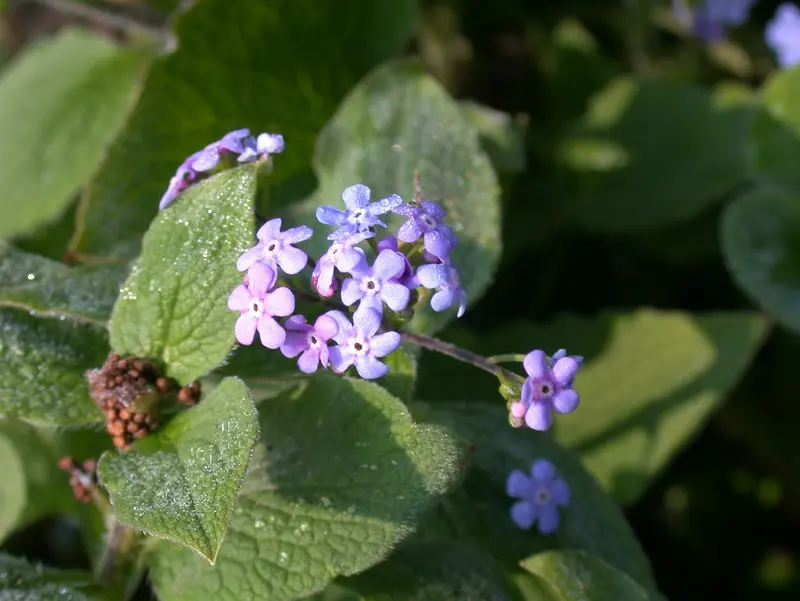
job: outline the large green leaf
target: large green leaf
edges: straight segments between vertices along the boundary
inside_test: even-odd
[[[257,413],[246,387],[239,379],[227,378],[196,407],[177,416],[164,429],[140,442],[129,452],[123,453],[112,451],[104,455],[99,464],[98,473],[103,484],[108,491],[117,517],[120,521],[159,537],[178,542],[195,550],[213,565],[226,534],[238,493],[258,435]]]
[[[479,138],[484,149],[498,172],[515,174],[524,171],[526,164],[525,134],[528,123],[522,118],[514,118],[509,114],[472,101],[461,101],[460,106],[465,117],[479,133]]]
[[[4,359],[0,362],[0,417],[15,418],[40,426],[71,426],[102,422],[103,415],[90,397],[84,372],[102,364],[108,352],[108,345],[105,331],[95,326],[64,319],[37,318],[18,309],[0,309],[0,353]]]
[[[358,600],[365,601],[516,601],[506,573],[490,556],[479,550],[459,543],[447,542],[430,542],[404,544],[385,561],[366,572],[340,582],[341,586],[358,593]]]
[[[459,237],[460,244],[452,253],[453,262],[458,267],[462,283],[471,302],[475,302],[490,284],[500,252],[500,229],[499,190],[495,174],[487,157],[480,147],[477,132],[464,117],[458,105],[437,82],[415,62],[398,61],[379,68],[356,87],[343,103],[337,114],[320,135],[315,156],[315,168],[321,183],[312,197],[292,208],[292,220],[311,224],[317,206],[324,204],[341,204],[341,190],[355,183],[362,183],[370,187],[375,199],[397,193],[407,200],[413,199],[415,171],[420,173],[423,194],[427,199],[441,202],[448,212],[448,219]],[[415,315],[411,328],[428,331],[437,329],[454,316],[453,310],[438,314],[427,309]],[[321,225],[319,231],[306,247],[321,254],[330,243],[320,232],[330,230]]]
[[[214,567],[187,550],[167,544],[157,546],[150,555],[152,579],[161,601],[221,601],[290,600],[318,591],[336,576],[358,573],[384,558],[395,544],[413,530],[416,520],[452,482],[458,473],[460,450],[451,436],[440,428],[414,425],[404,405],[377,384],[319,373],[306,382],[260,406],[262,435],[243,485],[230,529]]]
[[[416,20],[417,0],[395,0],[389,4],[365,0],[353,0],[345,10],[338,3],[313,0],[238,0],[234,11],[229,0],[202,0],[176,19],[175,30],[179,43],[177,50],[154,65],[139,103],[122,138],[112,149],[91,193],[78,250],[89,253],[135,256],[141,235],[156,212],[157,204],[171,177],[184,159],[229,131],[247,126],[256,133],[265,130],[284,134],[287,144],[274,177],[284,179],[308,169],[316,135],[349,89],[370,68],[395,54],[408,40]]]
[[[689,219],[745,181],[749,173],[751,150],[749,134],[751,111],[742,107],[726,108],[713,106],[710,95],[704,90],[673,83],[635,80],[626,77],[616,80],[595,96],[584,119],[564,141],[561,152],[563,161],[571,169],[575,188],[567,204],[583,226],[594,231],[617,232],[650,229]]]
[[[75,571],[61,571],[45,567],[39,564],[31,564],[22,559],[5,554],[0,554],[0,601],[111,601],[111,596],[98,586],[92,583],[91,575]]]
[[[150,54],[140,49],[121,50],[106,39],[84,31],[67,29],[52,39],[30,47],[4,72],[0,82],[0,190],[4,216],[0,224],[0,239],[25,232],[51,219],[61,211],[99,166],[106,149],[120,130],[137,97],[138,81]]]
[[[452,535],[488,547],[494,556],[508,562],[517,562],[534,553],[553,548],[566,548],[583,550],[598,556],[629,575],[647,589],[654,590],[655,586],[648,561],[618,506],[602,490],[573,453],[558,444],[547,435],[509,427],[503,402],[499,397],[494,404],[474,402],[453,402],[432,404],[421,411],[428,421],[450,427],[475,445],[471,471],[463,489],[445,502],[440,516],[451,522]],[[505,484],[508,474],[515,469],[527,470],[536,459],[546,459],[554,463],[560,476],[566,480],[571,490],[571,504],[560,510],[561,523],[555,534],[548,537],[518,530],[511,520],[509,512],[513,501],[505,495]]]
[[[0,463],[3,467],[3,476],[0,480],[0,544],[5,537],[16,525],[23,511],[26,500],[26,481],[23,463],[14,444],[0,430]]]
[[[7,244],[0,242],[0,306],[16,307],[43,316],[68,318],[102,325],[106,323],[123,281],[128,272],[128,265],[120,263],[107,265],[70,267],[61,263],[19,251]]]
[[[110,325],[112,347],[116,352],[160,359],[166,366],[168,374],[182,383],[188,383],[213,369],[223,362],[234,342],[234,326],[237,316],[227,308],[226,300],[232,291],[242,280],[242,275],[236,268],[237,257],[252,244],[253,202],[256,186],[256,165],[247,165],[217,175],[190,188],[175,204],[159,214],[144,238],[142,254],[136,262],[114,308]]]
[[[557,417],[554,433],[559,441],[579,452],[587,467],[616,499],[624,503],[633,503],[644,491],[648,483],[682,446],[703,426],[706,419],[743,375],[764,339],[767,324],[758,315],[745,312],[725,312],[700,315],[661,311],[640,310],[633,313],[605,313],[596,318],[564,316],[545,326],[522,323],[513,324],[489,337],[478,350],[488,353],[511,352],[525,353],[537,347],[551,353],[560,348],[586,356],[586,362],[576,378],[575,387],[581,394],[581,406],[573,414]],[[496,381],[470,369],[451,366],[447,377],[442,377],[444,360],[421,361],[420,383],[423,398],[499,399]],[[438,385],[430,387],[433,378],[438,378]]]
[[[627,575],[617,570],[600,559],[584,552],[568,551],[552,551],[535,555],[520,562],[524,568],[546,581],[557,593],[560,601],[647,601],[651,598],[645,590]]]
[[[772,317],[795,332],[800,332],[800,192],[791,192],[772,187],[761,186],[745,194],[727,206],[721,224],[721,243],[726,264],[734,279],[741,288]]]

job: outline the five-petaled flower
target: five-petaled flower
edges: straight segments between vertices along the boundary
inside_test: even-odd
[[[372,266],[368,266],[366,260],[360,261],[348,271],[353,276],[345,280],[342,285],[341,298],[343,303],[349,306],[360,300],[359,310],[369,307],[383,314],[383,302],[394,311],[399,311],[407,307],[410,297],[410,292],[408,288],[396,280],[404,274],[406,264],[401,254],[387,248],[378,254]]]
[[[435,202],[422,200],[420,206],[402,205],[392,210],[395,213],[406,216],[408,219],[399,228],[397,234],[398,239],[407,243],[415,242],[422,236],[425,250],[431,255],[445,262],[449,256],[450,249],[457,245],[458,241],[452,229],[442,222],[446,214],[445,210]]]
[[[461,317],[465,312],[467,301],[466,293],[461,285],[458,273],[455,267],[449,263],[442,263],[422,265],[417,270],[417,279],[422,286],[429,289],[436,289],[437,291],[431,298],[430,304],[434,311],[441,312],[458,303],[457,317]]]
[[[385,228],[386,224],[377,217],[386,213],[399,206],[402,202],[401,197],[395,194],[374,202],[369,202],[371,193],[367,185],[357,184],[344,189],[342,196],[346,210],[342,210],[329,205],[324,205],[317,208],[316,215],[318,221],[324,224],[338,226],[338,228],[328,236],[328,240],[340,240],[379,225]]]
[[[381,314],[377,311],[366,306],[353,315],[354,322],[352,326],[344,313],[333,311],[327,313],[339,322],[339,331],[334,340],[338,346],[331,348],[329,352],[330,365],[335,372],[342,373],[354,364],[360,377],[367,379],[375,379],[384,376],[389,370],[387,365],[378,360],[396,350],[401,341],[400,335],[393,331],[377,334],[381,324]]]
[[[765,37],[767,44],[775,53],[778,64],[782,67],[787,68],[800,64],[800,8],[791,3],[787,2],[780,5],[772,19],[768,22],[765,32]]]
[[[579,395],[572,387],[575,375],[580,367],[579,363],[574,357],[563,356],[550,365],[544,352],[540,350],[533,350],[524,357],[523,365],[528,376],[523,385],[520,400],[511,404],[510,408],[511,416],[514,420],[524,420],[528,427],[540,431],[548,430],[552,424],[552,410],[563,415],[576,410],[580,400]]]
[[[556,477],[556,468],[549,460],[541,459],[532,463],[529,477],[520,470],[515,470],[508,476],[506,484],[506,491],[508,495],[519,500],[511,508],[511,518],[519,528],[527,530],[536,522],[540,534],[550,534],[556,531],[560,521],[558,506],[567,506],[570,502],[570,488],[564,480]]]
[[[244,283],[235,288],[228,299],[228,308],[233,311],[239,311],[240,315],[235,324],[235,337],[240,344],[251,345],[257,330],[262,345],[271,349],[277,349],[285,342],[286,332],[273,317],[286,317],[294,311],[295,301],[293,293],[285,286],[268,293],[276,281],[275,272],[263,263],[255,263],[248,271]]]
[[[329,348],[327,343],[339,332],[339,321],[326,313],[317,318],[313,326],[307,323],[305,317],[301,315],[290,316],[285,322],[286,338],[280,349],[283,355],[290,358],[300,355],[298,362],[299,369],[305,373],[314,373],[320,365],[326,369],[329,361]]]
[[[374,236],[373,232],[359,232],[347,238],[333,242],[327,251],[318,261],[312,273],[311,280],[312,284],[321,296],[330,297],[336,293],[337,283],[334,277],[334,267],[341,272],[346,273],[360,262],[365,259],[364,251],[355,246],[361,242]]]
[[[307,253],[294,247],[293,244],[307,240],[313,235],[313,230],[306,226],[299,226],[281,232],[281,218],[276,218],[266,222],[257,232],[258,244],[244,252],[237,261],[237,269],[244,271],[248,269],[256,262],[262,262],[276,272],[279,268],[291,276],[298,273],[306,266],[308,259]]]

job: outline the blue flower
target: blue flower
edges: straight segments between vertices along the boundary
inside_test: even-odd
[[[527,354],[522,364],[529,377],[524,382],[520,400],[511,404],[510,409],[512,420],[523,420],[532,430],[545,431],[552,427],[552,411],[562,414],[570,413],[578,407],[580,399],[579,394],[572,387],[575,376],[581,365],[574,357],[563,356],[552,362],[548,360],[544,352],[540,350],[534,350]]]
[[[800,64],[800,8],[791,3],[787,2],[780,5],[772,19],[768,22],[765,32],[766,44],[775,52],[778,64],[784,68],[788,68]]]
[[[365,258],[365,252],[356,246],[363,241],[374,236],[374,232],[362,232],[349,237],[333,242],[329,248],[316,264],[311,277],[312,284],[319,294],[324,297],[330,297],[335,294],[338,283],[334,276],[334,267],[341,272],[347,272]]]
[[[244,147],[238,159],[238,162],[245,163],[254,161],[260,157],[266,158],[273,154],[282,153],[285,147],[284,137],[279,134],[274,134],[262,133],[257,138],[249,137],[244,140]]]
[[[405,273],[406,266],[404,256],[390,249],[379,252],[371,268],[364,259],[348,270],[352,276],[342,283],[341,300],[347,307],[360,300],[358,311],[368,306],[382,314],[384,302],[392,311],[400,311],[406,308],[410,299],[410,290],[397,280]]]
[[[397,239],[407,243],[413,243],[422,236],[425,250],[442,261],[447,261],[450,249],[458,244],[457,237],[451,228],[442,222],[446,214],[445,210],[436,203],[423,200],[419,206],[403,205],[396,208],[392,212],[409,217],[400,227],[397,234]]]
[[[287,274],[293,275],[298,273],[307,265],[308,255],[303,251],[294,247],[293,244],[307,240],[313,235],[313,230],[306,226],[299,226],[281,232],[281,218],[275,218],[265,223],[257,232],[258,244],[244,252],[237,261],[237,270],[244,271],[249,269],[251,265],[259,261],[267,265],[275,272],[280,268]]]
[[[301,315],[295,315],[288,318],[285,323],[286,335],[284,343],[280,347],[281,353],[289,359],[299,355],[298,366],[301,371],[309,374],[315,372],[320,365],[326,369],[329,361],[329,348],[327,343],[339,332],[339,322],[328,314],[323,314],[317,318],[313,326],[307,323],[305,317]]]
[[[467,296],[461,285],[458,273],[455,267],[448,263],[421,265],[417,270],[417,279],[423,287],[438,290],[431,298],[431,306],[434,311],[441,312],[458,303],[457,317],[461,317],[465,312],[467,301]]]
[[[550,534],[556,531],[560,522],[558,507],[570,505],[570,488],[562,478],[556,478],[556,467],[549,461],[541,459],[533,463],[530,470],[530,477],[520,470],[513,471],[508,477],[506,485],[507,495],[520,500],[511,507],[511,518],[519,528],[527,530],[536,522],[540,534]]]
[[[673,0],[673,10],[679,20],[691,20],[691,28],[694,34],[708,42],[717,42],[725,37],[726,29],[736,27],[744,23],[748,16],[751,8],[757,0],[706,0],[692,10],[690,15],[687,11],[683,0]]]
[[[386,224],[377,217],[390,211],[402,203],[401,197],[395,194],[389,197],[370,203],[370,190],[366,185],[356,184],[345,189],[341,195],[346,209],[345,211],[329,205],[319,206],[315,215],[322,224],[339,226],[336,230],[328,236],[328,240],[340,240],[368,230],[372,227],[379,226],[386,227]]]
[[[229,152],[239,154],[244,150],[243,139],[250,134],[249,129],[243,129],[235,130],[225,135],[222,139],[207,146],[197,154],[191,164],[192,169],[198,172],[205,172],[213,170],[217,165],[223,152]]]
[[[390,370],[387,365],[378,360],[396,350],[402,341],[400,335],[393,331],[377,334],[381,324],[381,315],[373,309],[366,307],[354,313],[352,325],[343,313],[336,311],[331,311],[326,314],[337,320],[340,329],[334,340],[338,346],[329,349],[329,359],[331,367],[336,373],[342,373],[354,364],[360,377],[367,379],[375,379],[384,376]]]

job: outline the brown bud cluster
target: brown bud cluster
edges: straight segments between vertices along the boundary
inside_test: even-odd
[[[197,404],[200,400],[201,386],[199,381],[194,381],[193,383],[185,386],[180,389],[177,395],[177,400],[181,403],[191,407]]]
[[[97,483],[96,473],[97,461],[90,459],[83,462],[80,467],[76,465],[73,457],[68,455],[59,460],[58,465],[60,469],[70,472],[70,479],[69,481],[76,499],[81,502],[88,503],[92,501],[92,493]]]
[[[106,429],[113,439],[114,446],[120,449],[127,449],[135,439],[141,438],[154,430],[157,424],[149,408],[157,398],[170,392],[174,387],[170,380],[161,376],[156,364],[134,357],[121,357],[114,353],[110,353],[102,367],[98,369],[88,371],[86,375],[90,388],[91,395],[106,417]]]

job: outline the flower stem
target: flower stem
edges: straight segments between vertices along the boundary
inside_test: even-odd
[[[502,363],[522,363],[526,355],[522,354],[501,354],[488,357],[486,360],[491,363],[495,364]]]
[[[404,331],[400,334],[404,340],[409,343],[425,349],[445,355],[462,362],[472,365],[497,377],[503,381],[512,381],[522,382],[522,377],[493,363],[490,359],[462,348],[429,336]]]

